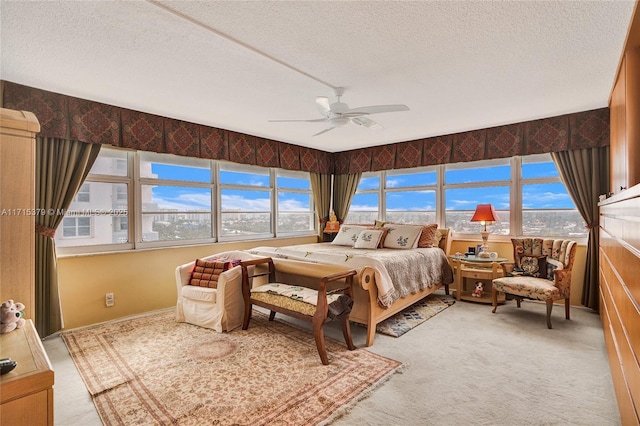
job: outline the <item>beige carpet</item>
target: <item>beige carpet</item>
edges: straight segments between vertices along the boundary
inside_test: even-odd
[[[120,322],[105,324],[63,334],[64,341],[91,395],[104,424],[167,424],[190,425],[213,424],[284,424],[307,425],[323,424],[335,419],[401,367],[401,363],[363,349],[348,351],[343,343],[327,339],[330,365],[322,366],[311,333],[280,321],[268,322],[264,314],[256,311],[248,331],[239,330],[222,334],[192,325],[174,322],[174,313],[170,311]]]

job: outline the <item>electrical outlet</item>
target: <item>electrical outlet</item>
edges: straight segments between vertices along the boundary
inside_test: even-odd
[[[105,303],[107,307],[111,307],[114,306],[115,302],[114,293],[107,293],[105,297]]]

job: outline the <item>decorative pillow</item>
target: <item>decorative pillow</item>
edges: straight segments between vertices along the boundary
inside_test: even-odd
[[[360,232],[354,245],[354,248],[377,249],[384,232],[385,231],[379,230],[366,230]]]
[[[548,258],[547,259],[547,279],[552,280],[550,281],[555,281],[555,276],[554,271],[556,270],[560,270],[564,269],[564,265],[559,261],[554,259]]]
[[[349,246],[353,247],[361,231],[367,230],[367,227],[362,226],[346,225],[343,224],[331,244]]]
[[[374,227],[378,228],[385,227],[383,226],[389,222],[378,221],[380,220],[375,220],[374,225]]]
[[[546,256],[522,256],[520,259],[520,267],[515,270],[520,273],[520,275],[530,276],[538,278],[547,278],[547,260]]]
[[[207,261],[199,259],[196,259],[192,273],[188,284],[196,286],[212,288],[217,288],[217,282],[221,273],[237,265],[242,261],[238,260],[219,260],[221,261],[213,260]]]
[[[418,239],[422,231],[422,226],[410,225],[386,224],[384,227],[389,229],[384,241],[384,248],[403,249],[410,249],[415,247]]]
[[[435,237],[438,227],[437,223],[423,226],[422,231],[418,240],[418,248],[428,248],[434,246]]]

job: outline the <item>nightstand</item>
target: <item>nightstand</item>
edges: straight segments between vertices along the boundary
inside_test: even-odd
[[[456,294],[456,299],[487,304],[492,304],[491,292],[493,279],[501,277],[503,275],[500,263],[509,260],[506,258],[478,258],[474,256],[449,256],[452,265],[454,269],[454,290]],[[483,283],[484,291],[482,297],[473,297],[474,284],[479,281]],[[505,297],[501,293],[498,297],[498,303],[504,303]]]

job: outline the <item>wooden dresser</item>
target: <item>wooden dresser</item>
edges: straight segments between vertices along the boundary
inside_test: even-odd
[[[31,320],[27,320],[25,326],[5,334],[0,334],[0,358],[10,358],[17,362],[17,366],[7,374],[0,376],[0,426],[20,426],[53,425],[53,394],[54,372],[39,337]]]
[[[613,380],[623,425],[640,425],[640,251],[640,185],[631,188],[600,203],[600,246],[599,250],[600,280],[600,311]]]

